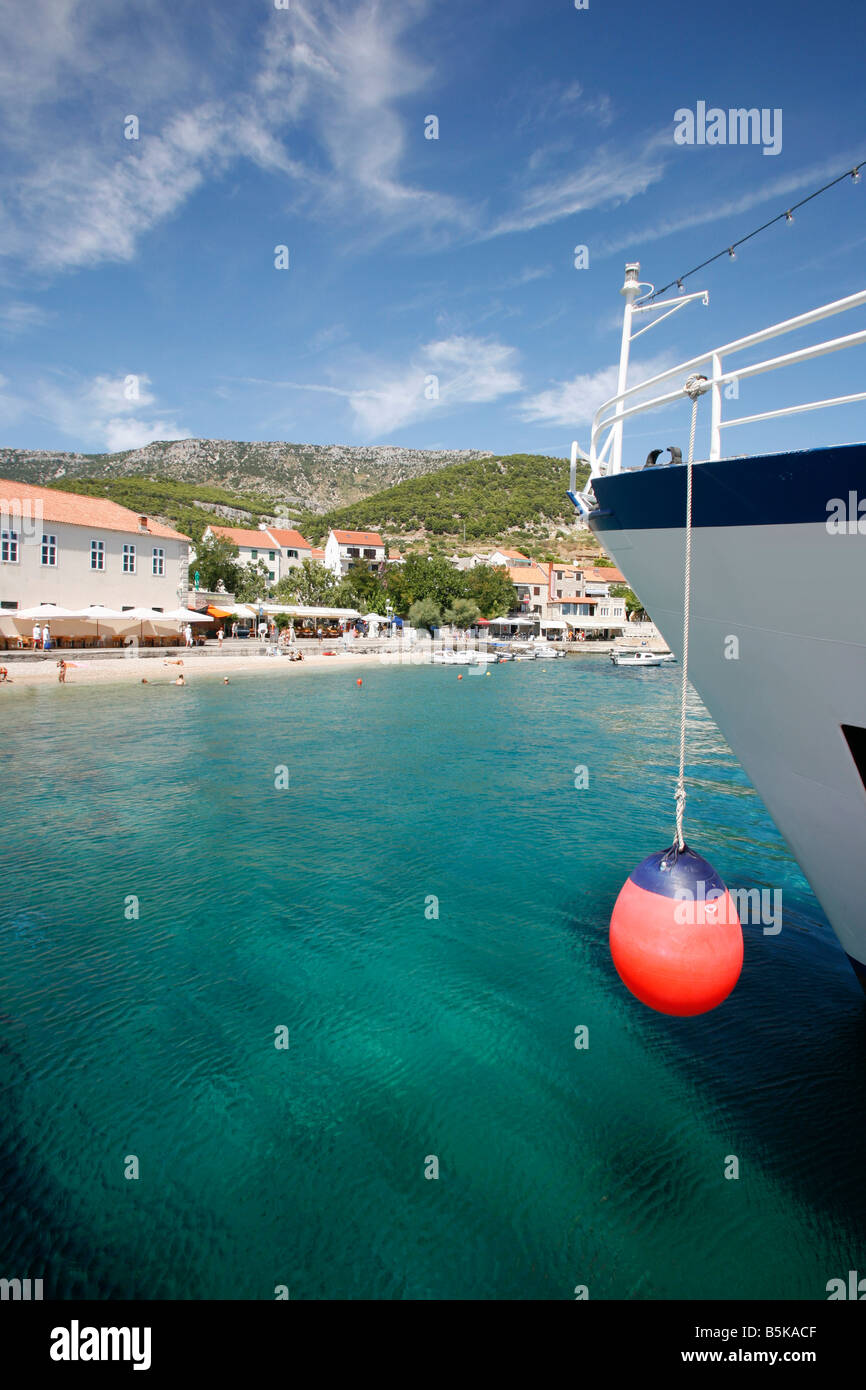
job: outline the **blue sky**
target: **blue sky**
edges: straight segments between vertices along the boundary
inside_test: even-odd
[[[0,30],[0,445],[101,451],[183,436],[567,453],[573,436],[587,444],[590,414],[614,386],[624,261],[639,258],[644,279],[662,285],[866,156],[861,25],[851,4],[732,0],[723,7],[599,0],[578,11],[571,0],[289,0],[285,10],[270,0],[32,0],[4,10]],[[691,306],[635,345],[635,375],[865,287],[866,175],[857,186],[849,180],[686,284],[710,292],[710,307]],[[674,112],[706,105],[782,109],[782,150],[766,156],[759,145],[677,145]],[[744,383],[735,413],[862,389],[864,347],[785,374]],[[730,434],[728,451],[863,438],[866,408],[857,405]],[[686,427],[684,415],[644,418],[632,432],[636,451]],[[828,337],[862,327],[862,311],[829,321]],[[574,246],[588,246],[589,268],[574,268]],[[289,247],[289,270],[274,268],[278,245]],[[123,138],[128,115],[139,118],[139,139]],[[439,118],[439,139],[424,139],[429,115]],[[424,393],[431,375],[438,379],[438,400]]]

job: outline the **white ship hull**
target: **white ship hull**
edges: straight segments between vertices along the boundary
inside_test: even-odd
[[[838,938],[866,987],[866,674],[866,529],[831,530],[827,518],[831,498],[866,498],[866,445],[695,465],[689,672],[692,682],[756,788],[807,877]],[[599,507],[589,523],[644,604],[677,658],[682,661],[683,580],[686,467],[668,467],[621,473],[595,482]]]

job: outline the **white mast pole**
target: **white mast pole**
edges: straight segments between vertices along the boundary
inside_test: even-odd
[[[620,292],[626,299],[624,311],[617,389],[617,397],[626,390],[631,338],[633,305],[641,287],[639,280],[640,263],[627,263],[625,269],[625,280]],[[622,456],[623,420],[615,424],[610,472],[614,475],[620,471]]]

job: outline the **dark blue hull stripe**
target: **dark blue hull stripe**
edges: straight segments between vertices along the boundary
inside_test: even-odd
[[[693,526],[718,527],[828,523],[842,528],[852,543],[866,535],[866,444],[851,445],[696,464],[693,475]],[[600,508],[589,516],[590,527],[597,533],[622,530],[666,529],[685,526],[686,468],[680,464],[627,472],[594,480],[594,490]]]

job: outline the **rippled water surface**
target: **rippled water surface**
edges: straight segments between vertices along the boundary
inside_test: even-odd
[[[167,686],[16,691],[5,706],[0,1028],[1,1274],[45,1278],[45,1297],[268,1298],[284,1283],[294,1298],[570,1298],[579,1283],[595,1298],[826,1298],[826,1280],[866,1266],[866,1031],[863,996],[804,879],[711,720],[694,702],[688,837],[732,886],[783,888],[786,926],[777,937],[747,926],[744,976],[731,1000],[703,1020],[654,1016],[624,992],[606,954],[606,925],[618,888],[637,860],[671,841],[678,670],[614,671],[602,658],[506,666],[458,681],[453,668],[363,669],[363,688],[347,670]],[[576,764],[589,767],[589,789],[574,789]],[[740,1179],[724,1179],[727,1155],[739,1157]],[[589,1027],[589,1050],[575,1050],[576,1026]],[[123,1177],[129,1154],[141,1164],[137,1182]],[[278,1026],[289,1028],[289,1050],[273,1046]],[[277,767],[288,769],[288,789],[275,789]],[[423,1175],[435,1154],[439,1180]]]

